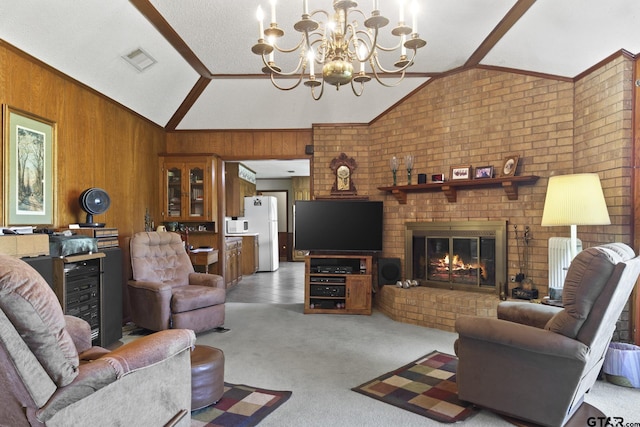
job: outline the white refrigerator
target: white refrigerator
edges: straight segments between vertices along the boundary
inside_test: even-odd
[[[255,196],[244,198],[244,218],[248,220],[248,233],[258,233],[259,253],[259,262],[258,271],[276,271],[279,267],[278,235],[277,198],[272,196]]]

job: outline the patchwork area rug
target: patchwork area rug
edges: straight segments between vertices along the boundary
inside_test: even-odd
[[[445,423],[452,423],[462,421],[471,417],[480,411],[470,403],[460,401],[457,396],[456,371],[458,359],[454,356],[435,351],[415,361],[354,388],[352,390],[381,401],[415,413]]]
[[[256,425],[281,405],[288,400],[292,393],[291,391],[273,391],[242,385],[236,385],[225,382],[225,390],[222,399],[214,405],[195,411],[191,413],[191,427],[250,427]]]

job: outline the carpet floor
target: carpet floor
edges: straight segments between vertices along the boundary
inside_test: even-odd
[[[354,392],[352,388],[421,357],[432,350],[454,355],[453,345],[458,334],[393,321],[375,309],[372,316],[303,314],[303,304],[270,304],[229,302],[226,306],[225,326],[231,330],[226,333],[207,332],[197,335],[197,344],[214,346],[225,352],[225,381],[236,384],[246,384],[271,390],[290,390],[294,393],[285,403],[259,423],[259,427],[324,427],[328,425],[372,427],[394,425],[403,427],[443,425],[439,422]],[[610,417],[623,417],[626,422],[639,422],[637,404],[640,400],[640,389],[629,389],[598,380],[585,399]],[[466,427],[513,426],[505,420],[489,411],[484,410],[462,424]]]

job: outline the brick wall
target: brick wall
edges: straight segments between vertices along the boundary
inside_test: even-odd
[[[619,56],[575,82],[490,69],[476,68],[434,80],[369,126],[314,127],[314,194],[328,194],[333,180],[327,164],[342,151],[359,161],[357,183],[359,194],[385,202],[384,257],[404,257],[404,223],[415,221],[482,220],[508,220],[508,275],[515,275],[521,267],[523,254],[516,243],[514,225],[520,230],[530,226],[529,264],[523,266],[543,296],[547,294],[548,238],[555,236],[569,236],[569,227],[541,227],[541,221],[548,176],[580,172],[597,172],[601,178],[612,221],[612,226],[578,226],[578,235],[585,247],[615,241],[632,244],[631,144],[632,60]],[[507,155],[520,155],[518,175],[540,175],[536,185],[519,186],[519,200],[509,201],[502,188],[479,188],[458,191],[457,203],[449,203],[441,192],[408,193],[406,205],[401,205],[392,197],[376,188],[393,184],[388,160],[394,155],[401,159],[407,154],[415,155],[414,183],[418,173],[448,173],[452,165],[495,166],[498,170]],[[406,172],[401,170],[398,176],[398,184],[406,183]]]

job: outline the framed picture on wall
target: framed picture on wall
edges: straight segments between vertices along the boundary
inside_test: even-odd
[[[464,165],[462,166],[452,166],[450,170],[450,180],[465,180],[471,178],[471,165]]]
[[[4,222],[8,225],[54,225],[55,157],[56,124],[54,122],[14,108],[4,104],[3,108],[4,174]]]
[[[492,166],[482,166],[480,167],[476,167],[475,172],[475,179],[492,178],[493,176],[494,171],[494,167]]]
[[[519,157],[518,155],[513,155],[505,158],[501,168],[501,176],[514,176],[517,168]]]

